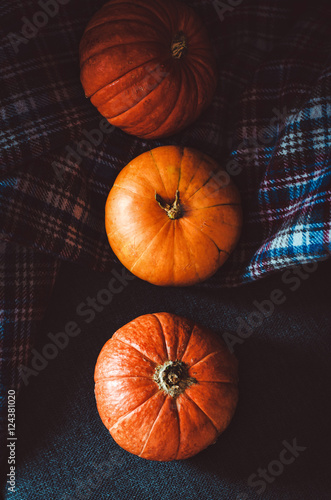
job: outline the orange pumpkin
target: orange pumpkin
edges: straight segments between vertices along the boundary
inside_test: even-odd
[[[86,95],[108,121],[128,133],[147,139],[169,136],[192,123],[211,102],[216,86],[216,76],[214,56],[206,32],[198,15],[189,7],[183,3],[173,0],[112,0],[104,5],[91,20],[86,28],[80,44],[81,81]]]
[[[108,196],[105,212],[106,230],[111,247],[123,265],[138,277],[157,285],[191,285],[209,278],[222,266],[233,250],[239,238],[242,222],[242,213],[238,191],[226,172],[212,159],[206,155],[193,149],[174,146],[163,146],[144,153],[133,160],[120,172]]]
[[[236,408],[238,397],[237,378],[237,361],[234,355],[229,352],[223,341],[210,331],[188,320],[169,313],[159,313],[141,316],[120,328],[102,348],[95,367],[95,393],[98,411],[103,422],[116,442],[126,450],[141,457],[152,460],[167,461],[191,457],[213,443],[229,424]]]

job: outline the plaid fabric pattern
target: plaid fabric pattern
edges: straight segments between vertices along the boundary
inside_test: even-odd
[[[299,2],[278,3],[266,0],[188,1],[204,20],[210,34],[218,61],[219,83],[212,105],[195,123],[183,132],[165,140],[143,141],[112,128],[105,129],[102,118],[84,95],[79,78],[78,45],[86,24],[105,0],[22,0],[18,2],[2,0],[0,7],[2,26],[0,57],[1,87],[1,117],[0,150],[2,167],[0,181],[0,225],[2,280],[0,341],[2,398],[7,388],[20,386],[15,366],[18,359],[26,360],[32,339],[47,303],[60,261],[66,260],[101,271],[109,271],[115,259],[109,247],[104,230],[104,206],[107,195],[120,169],[134,157],[149,149],[166,144],[178,144],[197,148],[215,158],[229,173],[241,191],[244,211],[244,228],[239,245],[225,266],[202,287],[234,286],[249,282],[285,267],[324,258],[330,253],[330,208],[331,42],[329,32],[331,12],[327,2],[303,5]]]
[[[20,387],[20,374],[18,369],[19,365],[28,365],[30,352],[37,331],[37,327],[43,316],[48,303],[59,267],[59,261],[46,254],[10,242],[0,241],[0,407],[2,411],[0,415],[0,437],[6,433],[6,419],[3,412],[6,407],[8,389],[16,389]],[[5,446],[0,445],[0,464],[7,450]]]

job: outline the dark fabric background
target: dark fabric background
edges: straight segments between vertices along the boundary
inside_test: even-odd
[[[38,353],[49,341],[47,334],[61,332],[69,321],[76,321],[82,331],[36,376],[30,376],[28,386],[23,387],[17,410],[18,450],[17,494],[5,494],[5,500],[62,500],[67,499],[162,500],[239,500],[250,499],[273,500],[329,500],[331,493],[330,462],[330,425],[331,417],[330,394],[330,295],[329,290],[330,262],[319,263],[315,272],[308,273],[299,268],[305,278],[294,278],[293,270],[287,274],[281,273],[238,289],[222,290],[204,290],[193,288],[160,288],[134,278],[90,323],[76,312],[76,307],[106,287],[112,274],[103,274],[66,264],[62,265],[50,305],[36,345]],[[103,345],[119,327],[143,313],[166,311],[185,316],[212,328],[220,335],[225,331],[236,332],[239,317],[247,319],[256,308],[252,302],[266,300],[274,289],[280,289],[286,298],[283,304],[276,306],[273,314],[262,322],[242,344],[236,344],[235,351],[240,363],[240,398],[238,408],[230,426],[214,445],[189,460],[166,463],[147,461],[122,450],[113,440],[99,418],[95,405],[93,375],[96,359]],[[261,495],[246,483],[249,476],[278,458],[285,440],[290,444],[296,437],[298,446],[307,447]]]
[[[315,2],[260,0],[230,0],[224,13],[217,11],[214,0],[185,0],[201,16],[208,30],[217,58],[218,86],[211,106],[187,129],[165,140],[143,141],[116,129],[104,136],[102,142],[80,156],[76,156],[86,135],[99,128],[101,116],[84,95],[79,76],[79,43],[87,23],[106,0],[62,0],[57,2],[58,12],[45,20],[46,24],[16,46],[12,38],[23,32],[25,23],[40,17],[42,0],[0,0],[0,78],[1,125],[0,134],[0,404],[0,462],[3,455],[3,442],[7,419],[6,406],[7,390],[20,388],[19,364],[30,362],[34,341],[62,260],[100,271],[110,271],[115,260],[104,231],[104,204],[117,174],[132,158],[153,147],[168,144],[194,147],[211,156],[231,173],[243,199],[244,225],[239,244],[227,262],[213,277],[201,284],[201,288],[231,287],[251,282],[287,267],[323,259],[330,254],[331,187],[330,148],[331,126],[331,39],[330,35],[331,9],[329,0]]]
[[[331,115],[330,0],[316,2],[259,0],[232,0],[234,7],[218,18],[213,0],[187,0],[204,19],[218,57],[219,83],[212,106],[188,129],[164,141],[142,141],[115,130],[81,159],[67,158],[68,147],[76,150],[85,133],[99,127],[100,115],[85,97],[79,79],[78,45],[87,22],[105,0],[67,0],[43,29],[15,52],[7,34],[21,32],[24,16],[31,20],[41,8],[38,0],[1,0],[0,5],[1,32],[0,36],[1,108],[0,152],[2,164],[0,189],[0,440],[6,439],[7,414],[5,406],[8,389],[23,389],[17,405],[17,493],[5,495],[6,500],[119,499],[255,499],[256,491],[247,485],[248,476],[277,459],[286,440],[307,448],[258,498],[273,500],[329,499],[331,495],[327,454],[330,447],[329,361],[330,357],[329,264],[323,263],[294,293],[280,275],[235,289],[219,289],[251,282],[285,268],[327,257],[330,251],[330,132]],[[93,393],[93,370],[100,348],[116,329],[140,314],[155,311],[175,312],[200,321],[221,334],[223,329],[236,329],[237,317],[248,317],[254,310],[253,300],[265,300],[275,287],[282,289],[288,298],[236,350],[240,363],[240,403],[232,424],[215,446],[184,462],[161,464],[146,461],[125,453],[113,442],[97,415]],[[241,242],[226,265],[198,289],[159,289],[136,279],[89,323],[75,312],[78,305],[107,285],[115,261],[104,232],[104,203],[118,171],[133,157],[160,144],[190,145],[214,157],[224,166],[233,161],[243,169],[235,179],[243,198],[245,221]],[[77,321],[83,331],[25,387],[19,373],[20,364],[30,366],[34,347],[39,351],[49,342],[48,333],[61,331],[69,321]],[[96,469],[98,486],[87,486]],[[52,166],[55,161],[62,165],[60,178]],[[0,455],[6,458],[7,448],[0,441]],[[39,325],[48,306],[45,322]]]

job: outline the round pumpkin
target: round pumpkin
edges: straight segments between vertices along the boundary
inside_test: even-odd
[[[107,199],[105,211],[105,224],[109,242],[114,252],[125,267],[138,277],[156,285],[187,286],[203,281],[213,275],[227,259],[237,243],[242,225],[242,213],[239,193],[229,176],[212,158],[194,149],[175,146],[162,146],[140,155],[123,168],[117,177]]]
[[[124,449],[145,459],[164,461],[189,458],[213,443],[229,424],[236,408],[238,397],[238,386],[237,361],[234,355],[229,352],[224,342],[210,331],[184,318],[168,313],[158,313],[140,316],[119,329],[103,347],[99,355],[95,369],[95,394],[98,411],[102,421],[116,442]]]
[[[173,0],[112,0],[104,5],[94,16],[86,27],[80,45],[81,81],[86,95],[108,121],[128,133],[146,139],[165,137],[177,132],[192,123],[211,102],[216,86],[215,60],[205,29],[199,16],[189,7],[183,3]]]

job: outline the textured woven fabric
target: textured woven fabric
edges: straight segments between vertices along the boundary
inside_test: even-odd
[[[165,140],[143,141],[105,125],[104,121],[84,95],[79,78],[78,45],[87,22],[104,1],[96,0],[13,1],[1,0],[0,11],[2,28],[0,58],[1,84],[0,88],[1,120],[0,150],[2,167],[0,181],[0,226],[2,279],[0,344],[1,348],[0,369],[2,396],[9,387],[18,387],[19,381],[15,367],[18,352],[23,360],[29,355],[30,343],[45,309],[60,261],[65,260],[102,271],[110,270],[114,261],[104,230],[104,203],[114,180],[121,168],[134,157],[151,148],[168,143],[195,147],[215,158],[230,173],[242,194],[244,213],[244,227],[240,243],[228,262],[204,287],[233,286],[248,282],[288,266],[324,258],[330,250],[330,169],[331,73],[330,8],[323,2],[302,7],[302,2],[279,3],[268,1],[188,1],[205,21],[212,40],[219,68],[219,83],[212,105],[195,123],[183,132]]]
[[[119,170],[135,156],[153,147],[163,144],[178,144],[196,147],[218,160],[222,166],[235,173],[233,177],[242,194],[245,218],[244,230],[239,246],[227,265],[210,283],[234,285],[249,281],[279,268],[326,255],[322,244],[330,242],[330,134],[331,110],[329,8],[312,4],[306,11],[289,2],[287,7],[275,7],[267,1],[244,1],[226,11],[220,6],[226,2],[191,2],[206,24],[215,48],[219,71],[219,85],[212,105],[195,124],[181,133],[162,141],[143,141],[116,130],[108,130],[100,144],[87,146],[81,144],[100,123],[102,117],[84,96],[79,77],[78,45],[87,22],[104,1],[55,1],[58,13],[30,39],[19,43],[14,36],[20,33],[25,19],[33,21],[42,9],[35,1],[2,1],[1,19],[7,35],[2,38],[1,65],[2,80],[1,91],[2,113],[1,151],[4,164],[0,196],[1,233],[3,237],[61,258],[102,270],[109,269],[113,257],[106,240],[103,217],[105,198]],[[79,153],[85,146],[89,151]]]
[[[29,384],[23,387],[17,406],[17,456],[16,493],[11,493],[6,487],[2,495],[5,500],[330,500],[331,482],[330,470],[331,440],[330,358],[331,352],[329,289],[330,261],[299,266],[242,287],[218,290],[156,287],[135,278],[93,317],[76,315],[77,306],[108,287],[109,275],[87,270],[83,274],[77,266],[63,263],[54,290],[52,299],[35,346],[37,352],[42,353],[51,333],[63,332],[66,324],[74,320],[80,330],[45,368],[28,379]],[[148,461],[131,454],[118,446],[102,423],[95,405],[93,371],[99,352],[114,331],[133,318],[152,311],[168,311],[190,318],[212,329],[218,336],[230,331],[237,336],[246,323],[245,335],[233,347],[239,362],[239,403],[233,419],[228,428],[213,445],[190,459],[166,463]],[[300,449],[294,458],[286,452],[284,467],[279,461],[285,442],[292,444],[295,439]],[[271,311],[267,301],[276,289],[281,298]],[[257,303],[263,306],[265,315],[258,316]]]
[[[35,339],[36,329],[43,317],[50,298],[52,289],[59,267],[59,262],[51,257],[20,245],[0,241],[0,411],[0,438],[6,435],[8,423],[6,413],[7,393],[8,389],[18,389],[21,384],[21,376],[19,367],[28,363],[30,358],[31,348]],[[5,447],[0,443],[0,464],[6,451]]]

